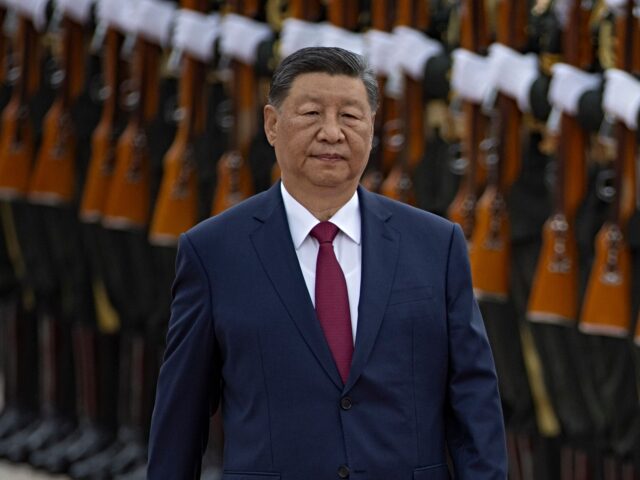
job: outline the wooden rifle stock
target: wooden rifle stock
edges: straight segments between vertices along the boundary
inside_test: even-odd
[[[7,53],[7,45],[6,36],[2,33],[0,33],[0,83],[6,83],[7,63],[6,59]],[[6,17],[7,10],[5,6],[0,6],[0,25],[4,25]]]
[[[378,89],[380,96],[380,100],[373,130],[373,147],[368,164],[361,181],[362,185],[368,190],[374,192],[379,192],[384,178],[389,172],[389,168],[385,168],[385,152],[386,152],[384,139],[385,125],[393,113],[397,119],[397,112],[393,112],[393,107],[391,103],[393,100],[385,92],[387,81],[386,76],[378,75]],[[385,0],[371,3],[371,25],[375,30],[384,31],[389,31],[393,22],[393,3]]]
[[[102,224],[107,228],[120,229],[142,229],[148,225],[150,210],[150,163],[148,141],[146,130],[147,124],[156,114],[158,102],[159,62],[160,51],[158,46],[139,37],[136,41],[135,60],[133,66],[133,89],[128,95],[128,103],[135,105],[130,119],[116,146],[116,165],[107,196]]]
[[[104,211],[107,194],[115,166],[115,146],[117,139],[117,125],[121,111],[118,102],[118,90],[122,81],[124,67],[120,58],[120,52],[123,42],[123,37],[116,29],[108,28],[106,35],[106,48],[104,49],[102,62],[105,75],[104,100],[101,118],[92,135],[92,142],[91,157],[82,197],[79,216],[84,222],[96,222],[101,219]]]
[[[234,148],[224,153],[217,163],[217,180],[212,211],[212,215],[216,215],[244,200],[253,194],[253,184],[251,172],[247,161],[250,147],[251,138],[255,128],[253,120],[255,111],[256,85],[252,67],[234,59],[234,76],[236,83],[236,90],[233,94],[235,109],[234,131],[236,140]]]
[[[631,254],[626,238],[626,227],[635,207],[635,163],[637,148],[636,132],[629,130],[623,122],[617,122],[617,140],[618,146],[615,164],[615,194],[608,219],[597,234],[595,248],[595,259],[590,273],[581,313],[579,328],[583,332],[613,336],[628,336],[631,323]],[[618,18],[617,26],[619,53],[619,66],[621,70],[632,71],[634,67],[634,33],[637,29],[638,23],[634,15],[634,0],[627,0],[624,17]]]
[[[321,8],[320,2],[317,0],[291,0],[289,3],[288,17],[312,22],[316,21],[320,18]],[[273,165],[271,172],[271,180],[272,184],[276,183],[281,177],[281,171],[277,160]]]
[[[506,192],[514,180],[519,167],[521,155],[521,133],[522,117],[515,100],[499,93],[497,97],[497,106],[492,127],[493,133],[486,146],[492,152],[487,155],[487,186],[478,202],[476,210],[476,224],[471,238],[470,259],[474,289],[478,298],[504,301],[508,298],[510,259],[510,227],[505,198]],[[498,20],[498,41],[503,44],[512,48],[521,48],[526,41],[525,30],[527,11],[527,2],[523,0],[500,0]]]
[[[638,158],[636,162],[635,183],[636,191],[636,209],[640,212],[640,184],[636,183],[640,181],[640,173],[637,169],[640,164],[640,152],[637,151]],[[636,345],[640,346],[640,312],[638,312],[638,319],[637,317],[634,337],[634,341]],[[634,69],[636,72],[640,71],[640,48],[636,48],[634,51]],[[640,17],[636,24],[634,45],[640,44]]]
[[[152,244],[173,246],[177,244],[179,235],[196,224],[198,212],[198,188],[197,167],[194,152],[196,138],[203,133],[205,125],[204,118],[203,99],[205,76],[205,65],[188,56],[184,60],[182,77],[180,83],[180,104],[185,114],[179,123],[175,139],[165,156],[163,177],[150,228],[149,239]],[[183,1],[183,7],[204,12],[204,2]]]
[[[495,133],[493,139],[489,139],[490,146],[487,155],[487,163],[489,167],[488,183],[476,206],[475,227],[471,238],[470,259],[474,292],[478,298],[488,300],[507,301],[509,286],[510,230],[504,195],[496,178],[498,158],[506,153],[508,147],[502,143],[507,141],[507,135],[503,135],[500,140]],[[492,129],[499,131],[503,129],[502,124],[508,117],[498,114],[492,123]]]
[[[503,109],[502,113],[508,121],[503,124],[503,128],[507,128],[508,147],[505,152],[508,156],[500,158],[500,183],[503,191],[507,191],[517,178],[520,172],[522,154],[521,150],[520,133],[522,122],[522,116],[515,100],[503,96],[497,100],[505,104],[499,108]],[[499,15],[501,19],[498,23],[498,40],[514,49],[522,50],[527,42],[528,2],[521,0],[500,0]]]
[[[576,212],[584,196],[586,171],[586,135],[574,117],[563,112],[561,119],[561,133],[563,141],[559,143],[558,174],[555,189],[555,199],[554,212],[544,225],[542,249],[538,261],[529,299],[527,315],[530,321],[558,323],[576,322],[578,318],[578,254],[573,225]],[[588,32],[588,25],[581,0],[574,0],[571,5],[569,21],[564,34],[564,48],[567,63],[580,68],[588,66],[590,59],[584,52],[582,45],[585,36]]]
[[[257,82],[252,66],[233,59],[233,78],[234,84],[232,90],[234,117],[232,148],[223,154],[217,164],[217,179],[212,208],[212,215],[216,215],[254,194],[253,180],[248,161],[248,157],[252,139],[255,132],[256,124]],[[253,2],[245,2],[239,12],[243,15],[254,18],[259,7]]]
[[[463,106],[465,129],[462,145],[464,154],[468,163],[467,168],[455,197],[448,210],[448,216],[450,220],[461,225],[466,238],[470,240],[475,224],[475,209],[478,195],[483,187],[484,181],[479,172],[480,156],[480,143],[486,129],[486,121],[482,114],[480,105],[469,102],[465,102]],[[484,13],[484,1],[478,0],[466,0],[461,5],[461,47],[478,53],[486,48],[487,44],[486,21]]]
[[[618,225],[613,222],[606,222],[597,234],[595,247],[596,253],[583,303],[579,327],[582,332],[612,336],[627,336],[630,327],[631,313],[630,283],[631,275],[631,254],[623,234]]]
[[[424,148],[424,104],[422,83],[405,74],[403,97],[400,107],[401,113],[402,135],[398,138],[402,138],[402,148],[396,161],[388,175],[381,185],[381,192],[390,198],[410,204],[415,205],[416,201],[411,178],[414,169],[422,159]],[[411,0],[400,0],[397,5],[396,18],[398,26],[410,26],[424,31],[427,27],[429,22],[429,11],[426,2],[419,2]]]
[[[64,18],[62,37],[62,71],[63,78],[56,99],[44,118],[43,140],[30,181],[28,198],[31,202],[52,205],[68,204],[74,201],[76,181],[76,146],[77,142],[70,110],[75,100],[82,91],[84,80],[84,27],[69,18]]]
[[[482,115],[480,106],[472,103],[466,103],[463,107],[466,126],[463,141],[463,151],[468,163],[466,171],[454,198],[447,211],[447,216],[452,222],[457,223],[461,226],[466,239],[470,241],[475,225],[475,212],[478,195],[480,189],[478,179],[478,168],[480,161],[480,138],[486,126]]]
[[[38,88],[39,72],[39,51],[37,41],[37,34],[32,23],[25,18],[20,18],[18,30],[18,48],[20,59],[20,77],[9,102],[3,110],[1,119],[2,125],[0,136],[0,198],[9,200],[25,196],[27,192],[29,179],[31,175],[33,158],[35,154],[34,140],[34,131],[29,116],[29,108],[28,101]]]

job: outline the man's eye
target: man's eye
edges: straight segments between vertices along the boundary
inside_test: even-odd
[[[317,111],[308,111],[303,113],[305,114],[303,115],[308,116],[314,116],[319,114],[319,112]]]
[[[359,117],[354,114],[350,113],[342,113],[343,117],[350,119],[358,119]]]

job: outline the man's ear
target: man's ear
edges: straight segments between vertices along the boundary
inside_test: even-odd
[[[268,104],[264,106],[263,114],[264,118],[264,128],[267,139],[270,145],[274,145],[277,136],[278,112],[274,106]]]

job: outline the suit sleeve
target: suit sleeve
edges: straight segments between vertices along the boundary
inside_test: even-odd
[[[447,424],[447,442],[454,466],[456,480],[505,480],[507,476],[507,457],[503,418],[494,363],[482,317],[473,293],[466,243],[460,226],[454,225],[447,263],[447,308],[449,335],[449,358]]]
[[[167,345],[157,385],[156,398],[152,420],[149,443],[148,480],[175,479],[200,479],[201,458],[207,442],[210,413],[217,407],[220,379],[216,343],[211,312],[211,291],[208,277],[200,259],[187,234],[181,236],[176,261],[176,275],[172,289],[171,315],[167,336]]]

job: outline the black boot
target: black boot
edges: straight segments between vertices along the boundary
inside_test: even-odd
[[[53,473],[66,473],[72,465],[94,455],[98,452],[103,450],[113,441],[113,435],[98,423],[97,414],[95,336],[92,328],[86,325],[77,325],[74,332],[74,350],[76,362],[76,382],[78,386],[79,428],[63,442],[48,451],[46,458],[32,458],[32,463]]]
[[[147,357],[148,352],[143,335],[133,334],[125,342],[125,350],[121,372],[121,379],[125,382],[121,397],[121,408],[124,413],[117,437],[126,446],[114,457],[109,473],[114,476],[122,475],[136,469],[142,465],[146,464],[147,453],[145,419],[147,415],[146,408],[146,397],[147,393],[145,388]],[[126,373],[128,365],[128,376]]]
[[[4,441],[30,426],[36,418],[35,414],[36,382],[33,377],[37,370],[37,361],[35,345],[37,333],[34,318],[21,309],[17,298],[7,298],[0,306],[0,320],[3,331],[2,338],[4,344],[2,350],[4,356],[3,363],[5,408],[0,415],[0,441]]]
[[[98,359],[98,402],[99,420],[101,424],[106,426],[108,431],[116,432],[118,427],[118,398],[121,387],[118,381],[120,375],[118,371],[122,362],[120,358],[120,334],[113,334],[97,333]],[[97,480],[111,478],[108,472],[113,463],[113,459],[125,446],[122,440],[114,435],[114,441],[104,449],[89,457],[72,465],[68,473],[74,479],[87,479]]]
[[[75,425],[69,414],[70,408],[63,406],[61,390],[63,386],[60,380],[61,376],[67,375],[63,358],[65,351],[68,347],[63,340],[62,324],[59,320],[48,314],[40,314],[38,331],[40,358],[40,397],[41,401],[40,418],[28,429],[23,430],[20,435],[14,435],[7,444],[0,444],[0,454],[12,462],[25,462],[33,452],[42,450],[59,441],[71,433]]]

